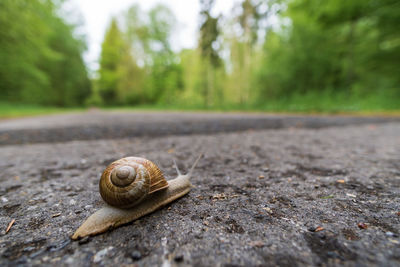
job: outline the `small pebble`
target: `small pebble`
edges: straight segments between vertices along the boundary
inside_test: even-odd
[[[176,256],[175,254],[174,260],[177,262],[182,262],[184,259],[184,255],[182,254],[177,254]]]
[[[308,231],[313,232],[319,232],[323,230],[324,230],[324,228],[320,226],[314,227],[316,226],[311,226],[313,227],[310,227],[309,226]]]
[[[333,258],[340,258],[340,256],[334,251],[328,251],[327,254],[328,257]]]
[[[389,231],[385,233],[386,236],[391,237],[398,237],[398,235],[392,232]]]
[[[194,237],[197,239],[202,239],[203,237],[203,236],[200,230],[194,232]]]
[[[16,263],[19,264],[23,264],[27,263],[28,260],[26,256],[22,256],[21,258],[17,259]]]
[[[136,250],[135,250],[131,252],[130,255],[131,259],[135,261],[140,260],[142,256],[140,252]]]
[[[111,246],[101,250],[94,255],[93,260],[94,263],[98,263],[102,261],[105,256],[109,253],[109,251],[113,250],[113,247]]]
[[[261,241],[251,241],[249,244],[250,246],[258,248],[261,248],[265,246],[265,243]]]
[[[316,227],[314,226],[312,226],[307,229],[307,230],[311,232],[315,232]]]
[[[70,265],[74,263],[74,258],[72,257],[68,257],[65,261],[66,264]]]
[[[357,226],[361,229],[367,229],[368,227],[368,225],[364,223],[358,223]]]
[[[76,204],[76,200],[72,199],[69,201],[70,206],[71,205],[75,205]]]

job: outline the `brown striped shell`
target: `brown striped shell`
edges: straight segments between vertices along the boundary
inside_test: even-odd
[[[168,183],[164,177],[160,169],[152,162],[146,159],[137,157],[127,157],[118,160],[112,163],[104,170],[99,183],[100,193],[104,201],[110,205],[122,208],[130,208],[138,204],[145,197],[150,194],[168,187]]]

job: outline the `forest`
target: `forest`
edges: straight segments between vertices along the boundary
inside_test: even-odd
[[[247,0],[237,1],[229,17],[212,13],[215,0],[200,0],[201,11],[198,15],[197,47],[177,51],[173,50],[173,35],[179,26],[176,17],[168,6],[159,3],[149,10],[144,10],[138,5],[133,5],[111,19],[104,35],[98,69],[90,75],[82,56],[86,48],[85,36],[78,34],[77,25],[68,21],[60,10],[65,0],[1,0],[0,8],[0,104],[14,105],[33,105],[57,107],[146,107],[183,109],[297,111],[337,111],[400,110],[400,2],[396,0]]]

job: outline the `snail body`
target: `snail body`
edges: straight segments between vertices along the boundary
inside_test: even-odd
[[[181,197],[188,193],[192,187],[190,180],[193,170],[201,156],[200,156],[187,174],[181,174],[177,167],[178,176],[174,179],[167,181],[162,174],[156,165],[150,161],[142,158],[130,157],[121,159],[110,164],[103,173],[99,184],[101,197],[105,200],[107,204],[88,218],[76,231],[71,238],[76,240],[86,236],[99,234],[108,230],[133,221],[156,210]],[[115,183],[118,185],[114,188]]]

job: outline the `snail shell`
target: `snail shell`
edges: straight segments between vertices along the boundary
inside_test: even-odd
[[[168,183],[161,171],[154,163],[147,159],[136,157],[127,157],[118,160],[110,164],[104,171],[100,180],[99,187],[101,196],[105,202],[112,206],[126,209],[134,206],[141,202],[148,195],[163,189],[168,188]]]

